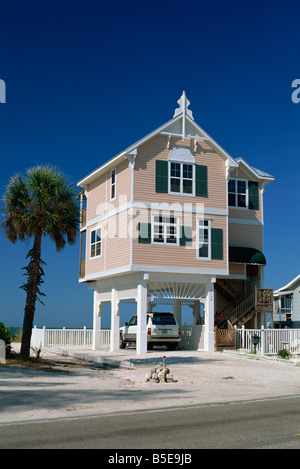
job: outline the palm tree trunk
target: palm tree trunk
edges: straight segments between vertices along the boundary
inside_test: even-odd
[[[39,271],[41,252],[41,245],[42,233],[38,233],[35,237],[34,242],[31,259],[31,263],[32,262],[30,271],[29,276],[26,301],[24,316],[22,338],[20,354],[24,359],[29,358],[30,354],[30,345],[33,325],[33,321],[35,312],[35,306],[37,294],[38,283],[39,275]]]

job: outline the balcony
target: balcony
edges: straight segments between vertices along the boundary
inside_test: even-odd
[[[81,228],[85,227],[86,223],[86,213],[87,209],[82,209],[81,214]]]
[[[79,270],[79,279],[83,279],[85,276],[85,261],[81,261],[80,263]]]

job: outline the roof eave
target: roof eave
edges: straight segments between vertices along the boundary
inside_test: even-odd
[[[235,160],[238,164],[239,167],[241,163],[256,179],[260,181],[264,181],[265,183],[266,184],[275,180],[275,177],[271,175],[266,175],[268,174],[262,175],[258,174],[253,167],[246,162],[243,158],[239,157]]]
[[[300,278],[300,274],[297,276],[291,281],[286,285],[285,286],[280,288],[273,292],[276,293],[282,292],[286,290],[287,290],[297,282]]]
[[[91,173],[79,181],[77,184],[79,186],[85,187],[98,177],[105,171],[107,171],[110,167],[114,167],[122,157],[124,157],[132,152],[137,148],[161,132],[172,124],[183,118],[183,113],[179,113],[176,117],[174,117],[141,139],[131,145]],[[192,119],[186,114],[186,119],[201,135],[198,137],[203,137],[207,139],[208,142],[216,151],[223,159],[227,160],[230,167],[237,167],[239,166],[235,159],[230,155],[208,134]],[[193,136],[188,135],[184,138],[197,138],[197,135]]]

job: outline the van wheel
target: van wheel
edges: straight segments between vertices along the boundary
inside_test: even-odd
[[[122,334],[120,334],[120,345],[119,343],[120,349],[125,349],[126,347],[126,342],[124,342]]]

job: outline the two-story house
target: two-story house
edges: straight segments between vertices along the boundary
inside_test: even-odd
[[[147,348],[146,314],[158,301],[171,300],[177,320],[181,323],[181,307],[184,301],[193,304],[194,324],[202,324],[202,349],[209,351],[214,350],[214,326],[231,317],[230,313],[252,293],[255,287],[263,287],[265,258],[263,254],[263,196],[265,185],[274,179],[271,175],[254,168],[242,158],[233,158],[195,122],[184,91],[173,118],[108,161],[79,182],[83,194],[82,201],[87,206],[82,211],[80,272],[79,281],[87,283],[94,292],[94,347],[97,348],[97,332],[100,328],[102,306],[111,301],[111,352],[119,349],[119,301],[135,299],[137,306],[138,325],[137,344],[137,354],[144,354]]]

